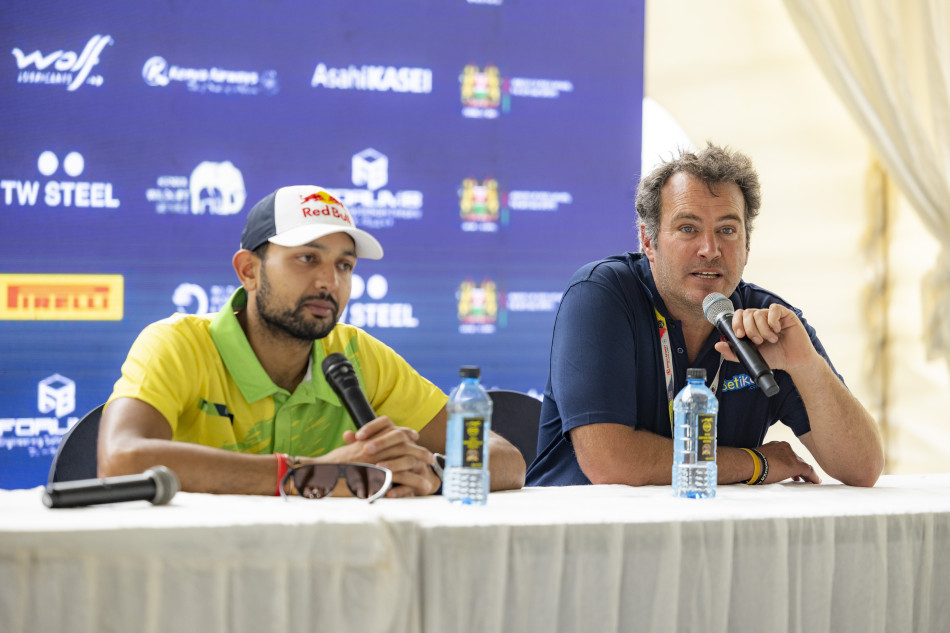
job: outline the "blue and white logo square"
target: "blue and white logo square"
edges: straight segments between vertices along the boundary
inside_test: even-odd
[[[38,383],[38,410],[42,413],[54,413],[55,418],[60,418],[73,412],[76,406],[76,389],[75,382],[70,379],[59,374],[53,374]]]
[[[355,186],[365,186],[373,192],[388,184],[388,157],[372,148],[368,148],[352,156],[352,181]]]

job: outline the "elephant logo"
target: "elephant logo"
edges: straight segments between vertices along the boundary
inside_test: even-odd
[[[242,173],[230,161],[218,162],[206,161],[201,163],[195,168],[190,177],[189,183],[191,202],[191,213],[197,215],[207,212],[213,215],[231,215],[242,211],[246,198],[246,192]]]

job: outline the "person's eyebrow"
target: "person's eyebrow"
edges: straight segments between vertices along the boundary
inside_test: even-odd
[[[697,214],[687,211],[674,214],[671,218],[671,221],[688,220],[698,222],[702,222],[703,218]],[[742,222],[742,217],[736,213],[729,213],[722,216],[720,216],[714,219],[715,224],[725,221],[731,221]]]
[[[325,245],[316,242],[312,242],[302,245],[302,246],[315,249],[321,251],[325,253],[330,253],[330,249]],[[355,246],[349,249],[344,249],[341,254],[348,257],[357,258]]]

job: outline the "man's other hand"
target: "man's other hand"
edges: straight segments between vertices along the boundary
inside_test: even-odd
[[[343,438],[347,445],[331,453],[341,452],[341,458],[345,456],[345,461],[371,463],[390,469],[393,473],[394,488],[387,493],[387,497],[425,496],[434,493],[442,483],[431,468],[435,460],[434,455],[428,450],[418,444],[419,433],[413,429],[397,426],[386,416],[381,416],[368,423],[356,431],[345,431]]]

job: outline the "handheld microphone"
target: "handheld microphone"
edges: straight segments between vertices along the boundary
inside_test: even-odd
[[[352,365],[345,355],[338,353],[333,353],[326,357],[322,363],[322,368],[325,378],[344,405],[357,429],[377,417],[360,386],[358,378]]]
[[[757,385],[768,398],[776,395],[780,390],[772,372],[756,347],[748,338],[738,338],[732,327],[732,320],[734,313],[734,307],[731,301],[720,293],[711,293],[703,300],[703,310],[705,318],[716,327],[725,338],[734,352]]]
[[[174,472],[164,466],[155,466],[140,474],[52,483],[48,485],[43,494],[43,503],[49,508],[63,508],[142,500],[150,501],[154,505],[163,505],[168,503],[179,490],[179,481]]]

